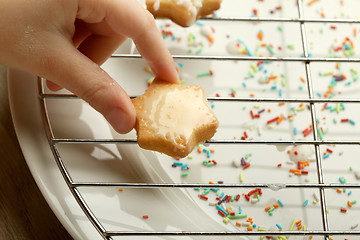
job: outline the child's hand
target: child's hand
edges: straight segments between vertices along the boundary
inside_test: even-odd
[[[2,32],[0,38],[0,63],[36,74],[50,80],[48,87],[53,90],[58,90],[64,87],[83,99],[99,112],[103,114],[116,131],[123,133],[130,131],[135,125],[135,110],[129,98],[122,88],[107,74],[99,67],[127,37],[132,38],[141,54],[148,62],[154,73],[158,78],[176,83],[178,79],[172,59],[155,24],[152,15],[140,6],[136,0],[1,0],[0,5],[1,12],[0,19],[0,28]]]

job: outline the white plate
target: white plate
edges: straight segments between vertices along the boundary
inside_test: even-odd
[[[191,154],[192,159],[187,158],[179,160],[191,167],[187,172],[170,166],[175,160],[160,154],[142,150],[133,144],[58,144],[60,154],[74,181],[169,183],[204,183],[222,181],[226,183],[239,183],[240,172],[245,183],[264,183],[269,184],[318,182],[313,146],[299,151],[303,153],[308,152],[311,163],[307,168],[309,175],[289,177],[289,169],[295,167],[291,162],[288,154],[271,145],[211,145],[200,148],[216,150],[209,158],[205,152]],[[92,210],[107,230],[130,231],[243,231],[247,228],[235,226],[235,221],[225,225],[214,206],[209,206],[209,202],[215,202],[216,193],[210,191],[208,202],[198,197],[199,192],[192,189],[125,189],[120,193],[116,187],[103,188],[80,188],[81,193]],[[58,218],[75,239],[102,239],[87,219],[69,191],[59,171],[49,147],[41,116],[36,76],[9,69],[9,94],[14,123],[21,147],[30,169],[41,191]],[[277,62],[266,64],[267,73],[254,73],[255,78],[248,78],[248,73],[252,67],[250,62],[177,60],[181,76],[187,78],[186,84],[202,85],[208,96],[229,96],[233,89],[238,97],[248,97],[250,93],[258,97],[279,97],[279,89],[283,90],[282,97],[295,98],[308,98],[307,86],[299,80],[306,77],[304,64],[300,62]],[[210,46],[206,37],[201,34],[201,26],[197,25],[184,30],[167,21],[159,21],[159,27],[173,32],[174,38],[164,38],[173,54],[189,54],[189,49],[201,55],[229,55],[225,47],[230,41],[241,39],[253,53],[269,55],[267,48],[255,50],[260,42],[255,36],[261,29],[264,33],[264,42],[283,47],[281,51],[275,49],[275,56],[282,57],[286,56],[299,57],[302,53],[299,23],[233,23],[203,22],[216,30],[214,44]],[[245,130],[251,139],[280,140],[313,140],[311,134],[305,138],[301,133],[311,122],[310,110],[297,111],[293,121],[285,120],[280,124],[272,123],[273,129],[268,128],[267,120],[282,114],[286,116],[295,114],[292,108],[298,108],[300,103],[290,103],[280,107],[275,103],[244,103],[214,102],[214,110],[220,121],[219,131],[213,139],[241,139]],[[310,230],[322,230],[321,210],[319,203],[313,203],[313,194],[319,195],[319,189],[286,189],[275,192],[269,189],[263,189],[263,194],[259,203],[249,203],[241,196],[240,201],[227,204],[233,206],[235,212],[240,205],[244,213],[253,218],[256,225],[275,230],[278,223],[287,231],[293,219],[302,220]],[[81,100],[73,99],[47,99],[46,103],[52,128],[55,138],[75,138],[98,139],[135,137],[134,131],[124,136],[115,133],[101,116]],[[323,139],[348,140],[360,139],[360,115],[357,110],[360,104],[346,104],[346,110],[338,112],[321,111],[323,104],[315,104],[321,127],[330,129]],[[338,178],[342,176],[352,183],[358,183],[353,171],[348,170],[350,166],[355,170],[360,169],[360,163],[355,160],[359,151],[358,145],[344,146],[321,146],[321,154],[329,148],[334,151],[329,158],[323,160],[324,180],[328,183],[338,183]],[[130,95],[140,95],[146,88],[145,80],[152,75],[142,69],[147,65],[143,60],[111,58],[102,67],[121,84]],[[339,210],[349,200],[357,200],[360,193],[357,189],[351,195],[338,193],[333,189],[325,190],[329,216],[330,230],[347,230],[360,221],[359,209],[356,204],[343,215]],[[280,3],[254,1],[254,6],[244,5],[238,1],[225,0],[219,15],[224,16],[250,16],[253,8],[257,8],[261,16],[297,18],[297,10],[294,1],[281,1],[284,10],[269,14],[269,9],[274,10]],[[324,93],[331,78],[318,76],[318,72],[332,71],[350,75],[352,68],[359,70],[360,64],[343,64],[340,70],[335,69],[334,63],[311,63],[311,74],[314,81],[314,93]],[[318,31],[330,25],[318,24],[307,24],[307,33],[311,50],[316,56],[325,57],[334,42],[326,37],[331,31],[325,30],[323,35],[317,36]],[[338,84],[336,97],[359,97],[360,81],[353,81],[350,89],[345,83]],[[270,73],[278,75],[284,74],[287,81],[285,87],[279,81],[270,85],[258,82]],[[233,160],[237,161],[251,152],[251,167],[245,170],[233,167]],[[304,4],[305,16],[318,17],[318,12],[325,7],[321,1],[310,8]],[[269,216],[263,209],[274,204],[280,199],[286,207],[276,209],[273,216]],[[233,194],[247,193],[250,189],[220,189],[218,193]],[[340,40],[353,27],[346,24],[344,28],[336,30]],[[256,112],[263,108],[267,110],[257,120],[251,119],[250,110]],[[189,47],[187,39],[191,33],[201,45]],[[129,40],[117,52],[128,53],[132,48]],[[210,70],[214,72],[214,76],[198,78],[196,74]],[[356,122],[355,126],[338,123],[343,118],[350,118]],[[203,164],[204,160],[216,160],[218,165],[210,167]],[[294,158],[294,151],[290,145],[288,149]],[[305,200],[310,201],[307,207],[302,206]],[[294,50],[286,47],[290,44],[294,44]],[[146,220],[142,219],[143,214],[150,217]],[[294,135],[295,126],[300,133]],[[183,37],[179,43],[176,37]],[[325,12],[332,16],[335,12]],[[284,31],[277,30],[280,25]],[[181,176],[186,172],[188,177]]]

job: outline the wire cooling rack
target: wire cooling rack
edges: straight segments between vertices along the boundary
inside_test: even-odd
[[[328,240],[330,236],[345,235],[360,236],[360,231],[349,230],[339,231],[331,231],[329,227],[325,195],[325,189],[346,188],[359,188],[360,185],[351,183],[341,184],[324,183],[324,179],[320,148],[321,145],[335,144],[340,145],[360,145],[360,140],[320,140],[316,127],[312,129],[313,140],[248,140],[220,139],[210,140],[209,143],[214,144],[277,144],[298,145],[305,144],[314,146],[315,151],[317,178],[317,183],[283,183],[284,188],[315,189],[319,192],[320,198],[322,230],[296,231],[255,231],[249,232],[229,231],[108,231],[101,223],[98,218],[93,212],[78,189],[89,187],[104,187],[137,188],[143,189],[148,188],[210,188],[214,186],[210,184],[166,183],[127,183],[105,182],[77,182],[73,180],[62,159],[58,144],[76,144],[80,143],[99,144],[137,144],[136,139],[69,139],[55,138],[51,126],[46,105],[47,99],[76,99],[76,95],[60,94],[47,94],[44,90],[44,80],[39,78],[39,94],[48,140],[56,162],[69,188],[80,207],[103,239],[111,239],[115,236],[235,236],[315,236],[321,236]],[[308,90],[306,98],[295,98],[223,97],[209,97],[208,100],[213,101],[254,102],[259,103],[263,102],[276,103],[309,103],[310,109],[312,126],[316,126],[317,120],[315,104],[322,103],[360,103],[360,98],[339,98],[333,99],[315,98],[311,73],[311,63],[318,62],[341,62],[360,63],[360,58],[339,58],[313,57],[309,55],[305,23],[332,23],[341,24],[346,23],[359,24],[360,20],[352,19],[304,19],[302,0],[297,1],[298,18],[241,18],[207,17],[202,19],[203,21],[260,22],[274,22],[297,23],[300,28],[303,57],[266,57],[244,56],[216,56],[172,55],[176,59],[187,59],[205,61],[209,60],[224,61],[259,61],[282,62],[304,62]],[[270,184],[222,184],[221,188],[268,188]],[[139,54],[113,54],[111,58],[120,58],[124,59],[141,58]]]

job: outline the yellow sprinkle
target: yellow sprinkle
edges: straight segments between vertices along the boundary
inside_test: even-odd
[[[289,230],[292,231],[293,230],[296,223],[296,219],[293,219],[293,221],[291,225]]]
[[[230,220],[228,217],[224,217],[223,220],[223,221],[226,225]]]
[[[240,182],[243,183],[243,175],[244,174],[240,173],[239,178]]]

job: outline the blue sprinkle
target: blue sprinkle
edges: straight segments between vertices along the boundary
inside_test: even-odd
[[[277,89],[277,86],[275,85],[270,88],[272,89]]]
[[[343,177],[339,177],[339,179],[340,183],[344,184],[345,183],[345,179]]]
[[[297,128],[294,128],[294,135],[297,135]]]
[[[220,205],[216,205],[216,208],[222,212],[226,215],[228,215],[228,214],[225,209],[223,209]]]
[[[181,67],[185,66],[181,63],[177,63],[179,67],[183,68]]]
[[[348,195],[351,195],[352,191],[350,191],[349,190]]]
[[[283,206],[284,208],[284,204],[280,201],[282,200],[278,200],[278,202],[282,208]]]
[[[354,121],[350,119],[349,122],[353,125],[355,125],[355,121]]]
[[[325,155],[323,155],[323,159],[325,159],[329,157],[331,155],[327,154]]]
[[[258,67],[259,71],[262,71],[263,67],[263,65],[261,65]]]
[[[212,109],[215,107],[215,104],[213,103],[210,105]]]
[[[242,212],[242,210],[240,206],[239,207],[239,214],[243,213]]]
[[[203,26],[204,26],[204,23],[197,21],[196,20],[196,25]]]
[[[283,90],[281,88],[279,91],[279,96],[282,97]]]
[[[319,97],[323,96],[321,94],[321,93],[318,92],[317,95]]]
[[[308,205],[308,200],[304,200],[306,201],[303,203],[304,208],[305,207]]]
[[[242,84],[245,89],[246,87],[246,83],[244,81]]]
[[[342,110],[345,110],[345,105],[342,103],[340,103],[340,105],[342,108]]]
[[[174,162],[173,164],[177,166],[182,166],[184,164],[181,162]]]
[[[276,224],[277,227],[281,230],[282,230],[282,227],[278,224]]]

